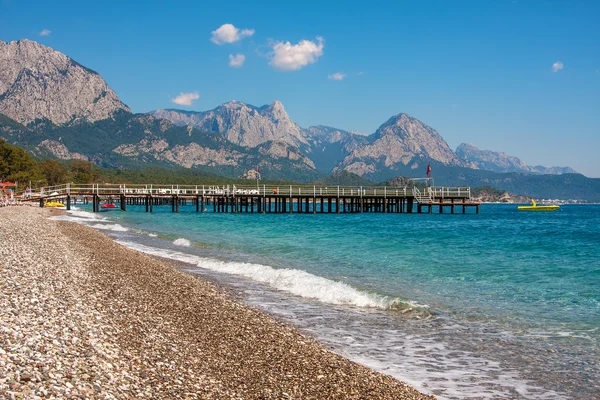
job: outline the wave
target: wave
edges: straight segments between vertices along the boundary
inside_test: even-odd
[[[265,265],[250,263],[223,261],[200,257],[168,249],[157,248],[131,242],[117,240],[118,243],[137,251],[194,265],[201,268],[223,273],[241,276],[266,284],[276,289],[306,298],[318,300],[324,303],[383,309],[400,309],[409,311],[416,309],[425,309],[428,307],[417,304],[361,291],[345,283],[317,276],[301,270],[287,268],[283,269],[277,269]]]
[[[191,244],[190,241],[184,238],[179,238],[174,241],[173,242],[174,245],[186,247],[190,247]]]
[[[100,224],[88,225],[90,227],[103,230],[107,230],[119,232],[125,232],[129,231],[129,229],[119,224],[106,224],[98,223]]]

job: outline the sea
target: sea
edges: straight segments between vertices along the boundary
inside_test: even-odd
[[[181,206],[178,213],[171,213],[171,206],[154,206],[154,213],[146,213],[144,207],[128,206],[126,212],[117,211],[94,213],[84,204],[58,218],[81,223],[105,232],[120,244],[144,253],[173,260],[180,269],[205,278],[227,288],[239,300],[291,324],[332,351],[444,399],[600,399],[600,205],[564,205],[556,212],[522,212],[514,205],[483,204],[478,215],[470,210],[465,214],[245,214],[214,213],[211,206],[203,213],[196,213],[194,206]]]

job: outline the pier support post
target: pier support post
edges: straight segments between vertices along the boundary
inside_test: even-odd
[[[126,199],[125,195],[120,195],[120,207],[122,211],[126,211]]]
[[[66,208],[67,210],[71,210],[71,197],[72,196],[68,195],[66,197]]]

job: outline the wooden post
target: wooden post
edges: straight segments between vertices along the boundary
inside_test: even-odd
[[[68,194],[66,197],[66,210],[70,210],[71,208],[71,196]]]
[[[126,211],[126,199],[124,195],[122,193],[120,196],[120,207],[122,211]]]

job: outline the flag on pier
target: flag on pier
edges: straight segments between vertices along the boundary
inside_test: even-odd
[[[428,164],[426,172],[427,178],[430,178],[431,171],[431,167],[430,164]]]

